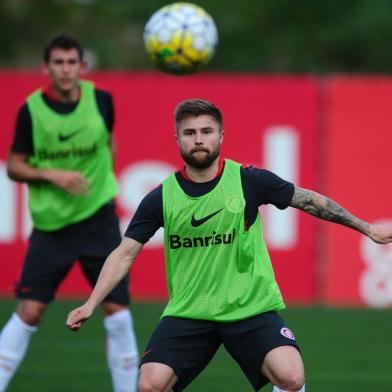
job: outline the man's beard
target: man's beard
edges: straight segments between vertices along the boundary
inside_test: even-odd
[[[220,155],[220,150],[219,145],[217,148],[211,151],[202,147],[194,148],[188,153],[180,150],[181,155],[184,161],[190,166],[197,169],[205,169],[211,166],[211,165],[216,159]],[[198,151],[203,151],[206,153],[201,157],[196,157],[194,153]]]

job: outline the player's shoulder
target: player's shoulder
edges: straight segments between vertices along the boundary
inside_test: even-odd
[[[112,94],[109,88],[103,84],[99,82],[94,81],[94,80],[83,79],[79,81],[81,84],[83,83],[92,87],[95,93],[96,98],[98,102],[102,101],[103,102],[111,102],[112,100]]]
[[[112,95],[109,91],[97,89],[95,89],[95,93],[97,101],[112,102],[113,100]]]
[[[112,94],[109,88],[103,84],[101,83],[93,82],[94,89],[96,94],[99,95],[106,96],[111,98],[112,96]]]
[[[27,100],[23,100],[25,101],[20,101],[18,104],[18,111],[19,113],[23,112],[28,111],[28,104]]]
[[[240,169],[241,173],[242,176],[249,177],[267,177],[273,173],[268,170],[264,168],[259,167],[252,164],[247,165],[243,164],[242,164]]]
[[[241,166],[241,178],[243,182],[251,186],[266,186],[268,187],[273,186],[277,186],[275,185],[280,184],[285,181],[276,174],[267,169],[252,165],[246,166]]]
[[[43,95],[47,88],[46,86],[42,85],[30,91],[24,99],[19,102],[19,107],[23,107],[24,105],[28,106],[28,104],[31,100],[37,98],[35,97]]]
[[[21,119],[31,118],[29,107],[26,99],[25,101],[20,102],[18,106],[17,117]]]
[[[113,100],[112,93],[104,86],[103,85],[94,83],[95,96],[99,107],[105,108],[111,110],[113,110]]]
[[[113,99],[111,93],[105,90],[95,89],[95,92],[96,100],[98,103],[98,104],[103,106],[106,107],[108,106],[111,107],[113,106]]]
[[[140,204],[144,207],[148,207],[150,208],[155,205],[157,204],[161,204],[162,202],[162,183],[158,185],[146,194],[142,200]]]

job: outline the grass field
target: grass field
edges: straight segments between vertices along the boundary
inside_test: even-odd
[[[293,329],[302,348],[306,371],[307,392],[345,392],[372,391],[382,392],[392,391],[392,312],[385,311],[350,309],[301,308],[292,308],[282,313],[288,324]],[[78,333],[70,333],[64,326],[65,315],[75,306],[75,302],[58,301],[54,303],[48,310],[39,331],[34,337],[27,355],[10,387],[8,392],[62,392],[111,391],[110,377],[106,367],[104,333],[99,313],[95,315]],[[192,385],[188,390],[192,392],[248,392],[253,391],[237,366],[224,351],[220,350],[210,365]],[[133,304],[132,309],[141,352],[158,320],[163,304]],[[4,325],[15,305],[14,301],[0,300],[0,326]],[[268,386],[262,390],[271,391],[272,387]]]

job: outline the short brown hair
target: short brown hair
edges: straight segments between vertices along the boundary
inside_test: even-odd
[[[53,37],[50,42],[46,45],[43,51],[43,58],[45,62],[49,62],[51,51],[54,49],[63,49],[65,50],[76,49],[79,55],[80,60],[83,60],[83,50],[80,44],[77,40],[70,36],[63,34]]]
[[[178,133],[178,128],[181,121],[189,117],[196,117],[202,115],[209,115],[213,117],[219,125],[219,129],[222,130],[223,122],[222,114],[218,108],[214,104],[207,100],[199,99],[189,99],[181,102],[176,106],[175,111],[175,120],[176,130]]]

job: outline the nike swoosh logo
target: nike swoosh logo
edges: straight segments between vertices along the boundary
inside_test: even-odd
[[[60,133],[58,136],[58,140],[61,142],[62,142],[66,141],[70,139],[80,132],[82,131],[82,129],[78,129],[78,130],[72,132],[68,134],[64,135]]]
[[[197,227],[203,224],[210,219],[216,215],[224,209],[225,208],[222,208],[200,219],[196,219],[194,215],[194,213],[191,219],[191,224],[193,227]]]

